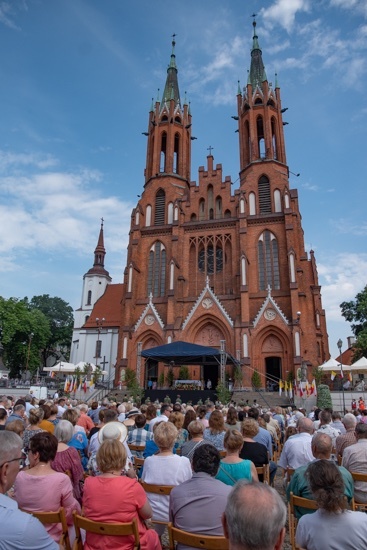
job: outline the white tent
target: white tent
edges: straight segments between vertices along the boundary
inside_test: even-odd
[[[73,363],[69,363],[61,361],[60,361],[53,366],[44,368],[43,370],[47,372],[53,372],[58,373],[56,372],[65,373],[72,373],[74,372],[76,367]]]
[[[350,370],[353,371],[366,371],[367,369],[367,360],[364,356],[362,357],[351,365]]]
[[[331,358],[323,364],[319,365],[319,368],[323,369],[323,371],[328,372],[332,371],[336,372],[340,371],[341,365],[341,363],[332,358]],[[350,371],[351,367],[343,364],[342,367],[344,372],[345,371]]]

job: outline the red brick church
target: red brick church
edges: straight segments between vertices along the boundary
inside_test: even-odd
[[[140,358],[140,351],[159,345],[180,341],[220,348],[221,344],[241,365],[244,386],[249,386],[253,369],[258,369],[265,387],[266,377],[285,379],[290,372],[296,374],[301,365],[311,368],[324,362],[329,356],[325,312],[323,308],[314,252],[306,253],[296,188],[290,189],[282,116],[281,93],[276,80],[274,86],[267,79],[254,21],[253,43],[247,85],[237,93],[237,112],[239,148],[239,187],[234,190],[230,176],[223,177],[221,164],[215,164],[213,154],[207,155],[206,166],[199,167],[197,181],[192,181],[191,166],[192,129],[194,122],[188,103],[180,95],[174,41],[163,94],[150,109],[147,130],[147,151],[142,194],[132,214],[127,259],[122,288],[121,312],[115,381],[120,379],[126,366],[138,370],[141,386],[146,386],[148,379],[157,380],[165,365]],[[198,365],[190,367],[190,379],[206,379],[210,376]],[[219,372],[211,375],[214,385]]]

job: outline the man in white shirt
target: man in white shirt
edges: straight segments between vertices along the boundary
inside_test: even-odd
[[[159,422],[164,421],[164,422],[168,421],[170,415],[172,411],[172,409],[171,405],[165,403],[161,405],[160,412],[160,416],[157,416],[150,421],[149,426],[149,432],[153,432],[153,428],[156,423]]]
[[[314,457],[313,456],[311,446],[312,440],[312,436],[314,432],[314,428],[312,420],[308,418],[300,417],[297,423],[298,434],[292,436],[285,442],[278,464],[281,467],[285,470],[289,467],[290,468],[295,469],[312,461]]]

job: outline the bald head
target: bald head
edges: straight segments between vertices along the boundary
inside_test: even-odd
[[[315,458],[320,459],[329,459],[331,455],[332,449],[332,441],[331,437],[327,434],[323,433],[316,433],[312,439],[312,452]]]
[[[267,484],[259,483],[249,483],[244,480],[240,480],[236,484],[228,497],[227,505],[223,517],[223,524],[225,536],[229,539],[229,550],[277,550],[282,548],[285,533],[286,511],[285,504],[277,492]]]
[[[299,433],[308,433],[312,435],[314,432],[314,425],[312,420],[308,418],[304,417],[302,417],[297,421],[297,426]]]

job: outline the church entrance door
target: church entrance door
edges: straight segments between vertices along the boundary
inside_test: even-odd
[[[274,391],[278,389],[279,379],[281,379],[281,358],[274,356],[265,358],[266,385],[266,388]]]

